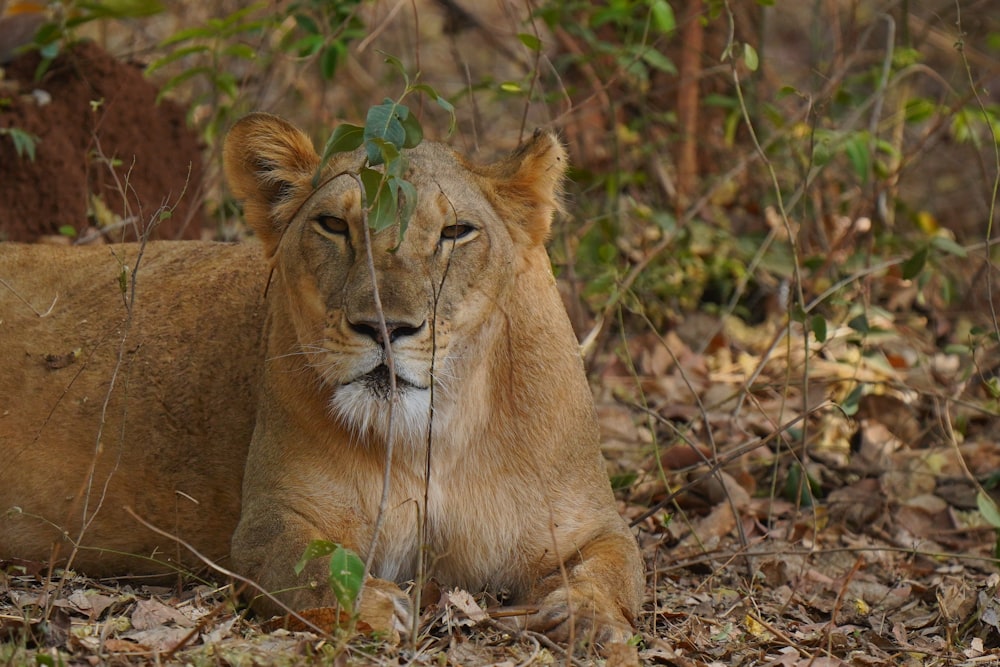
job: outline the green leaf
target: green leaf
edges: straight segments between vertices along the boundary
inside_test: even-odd
[[[959,257],[966,257],[968,253],[965,248],[950,238],[943,236],[934,236],[931,240],[931,244],[937,249]]]
[[[977,505],[980,512],[986,522],[995,528],[1000,529],[1000,510],[994,500],[984,492],[980,491],[977,495]]]
[[[169,91],[175,88],[181,84],[195,77],[204,75],[210,78],[215,74],[215,70],[207,66],[201,66],[188,69],[173,77],[163,84],[157,98],[157,103]]]
[[[399,236],[401,242],[415,210],[417,202],[417,191],[414,185],[407,180],[397,179],[399,190],[397,198],[400,206],[399,215],[400,229]]]
[[[360,175],[364,188],[365,199],[368,209],[368,223],[370,228],[377,232],[389,227],[397,221],[397,208],[396,201],[381,172],[367,167],[361,169]]]
[[[338,546],[331,554],[329,565],[329,575],[328,582],[342,609],[349,610],[352,614],[354,610],[354,603],[361,589],[364,579],[364,563],[356,553],[349,549]]]
[[[309,561],[331,554],[340,546],[328,540],[314,540],[308,544],[306,549],[299,561],[294,565],[294,570],[297,575],[301,573]]]
[[[58,233],[62,236],[73,238],[77,236],[77,231],[75,227],[71,225],[63,225],[58,228]]]
[[[911,279],[915,277],[921,272],[925,265],[928,257],[929,250],[929,246],[925,245],[920,248],[908,259],[902,264],[901,271],[903,279]]]
[[[376,165],[382,163],[382,155],[377,145],[371,139],[383,139],[397,148],[402,148],[406,140],[406,131],[401,121],[409,115],[409,109],[405,106],[387,98],[382,104],[373,106],[368,110],[364,131],[365,143],[369,164]]]
[[[294,53],[303,58],[312,56],[320,52],[325,43],[325,38],[321,35],[309,35],[293,42],[284,49],[288,52]]]
[[[825,343],[827,336],[827,320],[821,315],[814,315],[810,321],[810,327],[817,341],[821,343]]]
[[[405,133],[405,137],[403,145],[404,148],[412,148],[418,145],[423,140],[423,131],[420,123],[415,114],[408,114],[406,118],[402,121]]]
[[[653,21],[653,25],[661,32],[666,34],[672,32],[676,29],[676,19],[673,10],[666,0],[653,0],[650,6],[650,13]]]
[[[852,416],[857,413],[865,385],[858,383],[840,405],[841,410],[848,416]]]
[[[409,89],[413,91],[424,93],[430,97],[443,109],[450,115],[450,120],[448,132],[449,136],[456,129],[457,123],[454,106],[446,99],[438,94],[434,88],[427,84],[415,84]]]
[[[614,475],[610,479],[613,490],[618,491],[629,489],[638,479],[638,474],[634,472],[625,472],[620,474]]]
[[[743,55],[744,61],[749,70],[754,72],[758,70],[759,64],[758,54],[752,45],[745,43],[743,45]]]
[[[305,32],[311,35],[321,36],[321,31],[314,19],[306,14],[300,13],[296,13],[293,17],[297,26]]]
[[[364,141],[364,134],[365,128],[347,123],[343,123],[337,127],[330,137],[324,149],[324,158],[334,153],[350,152],[355,150],[361,146]]]
[[[401,175],[402,162],[400,160],[400,150],[393,144],[381,138],[376,137],[369,140],[370,144],[377,148],[381,159],[381,163],[386,164],[386,173],[390,175]]]
[[[386,63],[390,65],[399,72],[399,73],[403,78],[407,88],[409,87],[409,78],[404,67],[402,62],[397,57],[383,53]]]
[[[194,39],[210,38],[215,34],[204,26],[197,26],[180,30],[161,41],[159,45],[160,49],[178,43]]]
[[[540,51],[541,47],[541,42],[538,37],[533,34],[525,33],[519,33],[517,36],[520,41],[529,49],[536,52]]]
[[[56,23],[52,22],[43,24],[35,33],[34,39],[34,43],[38,45],[50,45],[58,41],[62,35],[62,27]]]
[[[322,153],[321,160],[313,180],[313,187],[318,187],[319,179],[329,161],[334,154],[354,151],[361,146],[364,141],[364,128],[348,123],[343,123],[337,127],[327,140]]]
[[[255,60],[257,56],[257,52],[247,44],[237,43],[228,46],[222,51],[222,55],[241,59],[249,61]]]
[[[340,42],[335,42],[324,49],[321,55],[319,64],[322,77],[326,80],[332,80],[342,55],[343,46]]]
[[[857,177],[862,183],[867,182],[869,176],[870,164],[870,155],[868,147],[868,140],[867,133],[857,133],[851,137],[845,144],[844,148],[847,156]]]
[[[144,74],[148,76],[159,69],[165,66],[188,56],[196,54],[210,51],[208,46],[200,44],[179,48],[165,56],[154,61],[145,69]]]
[[[642,60],[655,69],[670,74],[677,74],[677,70],[672,60],[656,49],[651,48],[647,48],[642,50],[641,54]]]
[[[864,334],[870,333],[870,327],[866,315],[862,313],[848,321],[848,326],[858,332]]]
[[[38,137],[26,131],[16,127],[3,128],[0,134],[5,134],[10,138],[13,144],[16,154],[20,157],[27,155],[30,161],[34,162],[36,157],[36,145],[39,140]]]
[[[89,20],[104,18],[122,19],[146,17],[155,15],[164,11],[164,6],[156,0],[102,0],[98,2],[78,2],[77,7],[85,10]]]

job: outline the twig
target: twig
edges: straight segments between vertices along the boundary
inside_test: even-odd
[[[209,568],[225,577],[235,580],[256,591],[297,620],[321,636],[328,637],[329,633],[311,622],[252,580],[217,564],[211,559],[204,555],[188,542],[152,524],[141,517],[129,506],[124,506],[123,510],[143,526],[157,534],[172,540],[184,548]]]
[[[991,195],[989,213],[985,238],[987,244],[991,243],[996,211],[997,200],[1000,193],[1000,148],[993,124],[990,121],[990,116],[976,86],[969,61],[964,48],[964,33],[962,28],[961,7],[960,0],[956,0],[956,22],[959,32],[959,39],[956,43],[955,47],[959,52],[963,64],[965,68],[972,93],[985,120],[985,125],[988,129],[992,140],[991,144],[993,148],[995,173]],[[1000,323],[993,295],[993,280],[988,276],[986,283],[987,298],[995,334],[1000,336]],[[986,257],[987,266],[992,266],[991,255],[987,252]]]
[[[387,428],[385,448],[385,462],[383,472],[383,486],[378,510],[366,558],[362,581],[366,581],[370,575],[380,534],[388,508],[391,482],[392,460],[395,442],[393,410],[397,396],[397,385],[392,347],[380,295],[374,261],[371,234],[368,222],[368,205],[363,182],[357,173],[348,172],[347,175],[355,180],[359,188],[362,201],[361,214],[367,266],[373,289],[373,299],[378,319],[379,330],[382,340],[390,387],[390,395],[388,403]],[[359,607],[364,588],[362,584],[355,600],[355,610]]]
[[[14,296],[28,307],[34,314],[40,318],[47,317],[52,311],[59,297],[57,292],[51,304],[46,311],[42,312],[38,310],[28,301],[15,290],[7,281],[0,277],[0,285],[2,285],[10,291]]]

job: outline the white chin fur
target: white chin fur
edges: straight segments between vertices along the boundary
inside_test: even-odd
[[[390,401],[376,397],[363,383],[357,382],[337,388],[330,402],[332,414],[343,422],[362,440],[370,433],[379,434],[384,441],[388,441],[390,433]],[[430,416],[430,391],[407,387],[399,391],[392,407],[392,433],[397,443],[423,443],[426,439]]]

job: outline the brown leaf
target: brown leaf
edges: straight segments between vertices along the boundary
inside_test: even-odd
[[[489,615],[485,612],[468,592],[461,589],[455,588],[445,593],[442,597],[442,601],[445,605],[450,615],[453,615],[453,610],[458,611],[464,618],[454,620],[457,625],[474,625],[489,619]]]
[[[195,623],[177,609],[153,598],[138,601],[131,617],[132,626],[136,630],[146,630],[172,623],[182,628],[191,628]]]

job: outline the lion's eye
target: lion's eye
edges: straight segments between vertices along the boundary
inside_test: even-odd
[[[327,215],[319,215],[315,217],[314,222],[325,232],[332,235],[346,235],[349,230],[348,223],[343,219],[335,216]]]
[[[460,222],[453,225],[449,225],[443,228],[441,232],[441,241],[443,242],[460,240],[470,235],[476,231],[475,227],[466,223]]]

